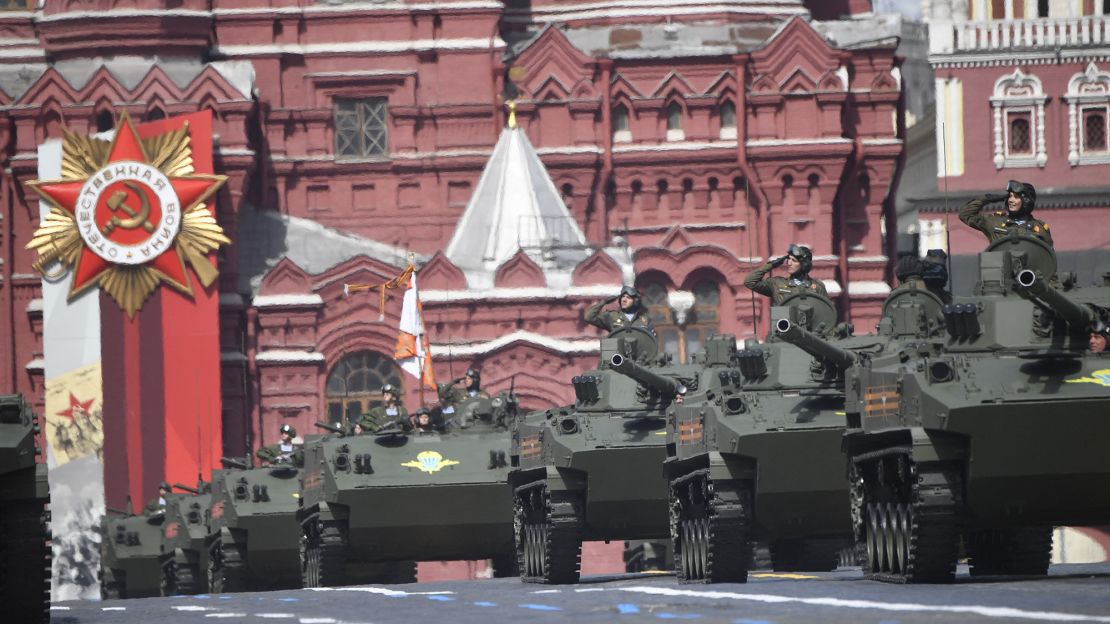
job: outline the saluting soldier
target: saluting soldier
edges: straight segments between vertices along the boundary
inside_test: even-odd
[[[169,483],[162,481],[159,486],[158,496],[148,501],[144,508],[144,514],[148,516],[164,513],[166,505],[166,497],[172,492]]]
[[[278,444],[266,446],[259,449],[256,454],[258,458],[272,465],[291,463],[299,467],[303,465],[303,451],[300,446],[292,443],[297,434],[294,427],[289,424],[282,424],[279,430],[280,439]]]
[[[364,432],[374,432],[392,423],[400,423],[402,427],[407,429],[410,425],[409,420],[409,415],[405,408],[399,401],[398,392],[393,385],[388,383],[382,386],[381,391],[383,398],[383,403],[375,407],[361,417],[358,423]]]
[[[787,298],[797,293],[806,292],[827,296],[827,291],[822,281],[808,277],[812,266],[812,252],[808,247],[791,244],[786,255],[771,260],[746,275],[744,285],[752,291],[772,298],[773,305],[779,305]],[[789,277],[776,276],[765,277],[771,270],[785,264]]]
[[[464,388],[455,388],[453,395],[456,403],[460,403],[469,398],[489,398],[488,393],[481,389],[481,380],[480,371],[475,368],[468,368],[463,377],[454,380],[454,384],[462,383]]]
[[[988,194],[970,201],[959,210],[959,217],[962,222],[984,233],[990,243],[1007,237],[1015,230],[1039,239],[1053,247],[1053,243],[1048,224],[1033,217],[1036,198],[1035,188],[1029,183],[1010,180],[1007,186],[1005,195]],[[1005,210],[982,212],[984,205],[1005,201]]]
[[[585,322],[603,329],[611,333],[620,329],[633,326],[642,327],[654,335],[655,331],[641,300],[641,296],[638,290],[631,286],[624,286],[618,295],[591,305],[584,313],[583,318]],[[618,301],[619,310],[603,311],[604,306]]]

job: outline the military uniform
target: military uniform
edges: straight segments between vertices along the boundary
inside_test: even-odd
[[[1005,210],[981,213],[983,206],[989,202],[988,198],[984,197],[971,200],[960,209],[959,214],[960,220],[969,226],[983,232],[991,243],[1009,236],[1012,231],[1016,230],[1033,237],[1053,246],[1053,242],[1048,225],[1044,222],[1027,215],[1022,218],[1014,218]]]
[[[279,443],[274,445],[264,446],[257,451],[256,456],[260,459],[273,465],[291,462],[298,467],[303,466],[303,451],[301,447],[292,443],[288,444]]]
[[[827,296],[827,292],[823,283],[819,280],[807,278],[799,278],[775,276],[767,278],[763,277],[774,268],[772,262],[768,262],[760,267],[750,272],[745,279],[744,285],[752,291],[772,298],[773,305],[779,305],[786,299],[795,294],[805,292]]]
[[[359,423],[364,432],[374,432],[394,422],[401,422],[402,426],[408,425],[409,414],[403,405],[397,404],[389,407],[382,405],[374,407],[360,418]]]
[[[146,504],[143,511],[144,515],[153,515],[164,512],[166,504],[165,499],[160,496],[152,499]]]
[[[640,327],[646,329],[653,335],[655,334],[654,328],[645,310],[641,306],[633,315],[620,310],[613,310],[603,311],[602,308],[610,301],[601,301],[592,305],[584,312],[583,319],[588,323],[611,332],[630,327]]]

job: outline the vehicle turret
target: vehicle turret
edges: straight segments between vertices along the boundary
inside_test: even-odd
[[[781,318],[775,322],[775,332],[779,338],[800,348],[816,358],[827,362],[841,371],[855,364],[858,360],[858,355],[850,351],[836,346],[813,333],[793,323],[789,319]]]

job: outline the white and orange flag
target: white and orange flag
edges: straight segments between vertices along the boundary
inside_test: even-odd
[[[423,321],[422,308],[418,293],[416,272],[413,271],[404,297],[399,326],[399,333],[395,350],[394,359],[402,369],[422,381],[424,386],[432,389],[436,388],[430,353],[429,343]]]

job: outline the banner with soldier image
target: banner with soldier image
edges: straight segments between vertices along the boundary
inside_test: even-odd
[[[102,460],[103,452],[103,412],[101,364],[98,360],[48,381],[45,396],[45,433],[56,468],[80,457],[93,456]]]

